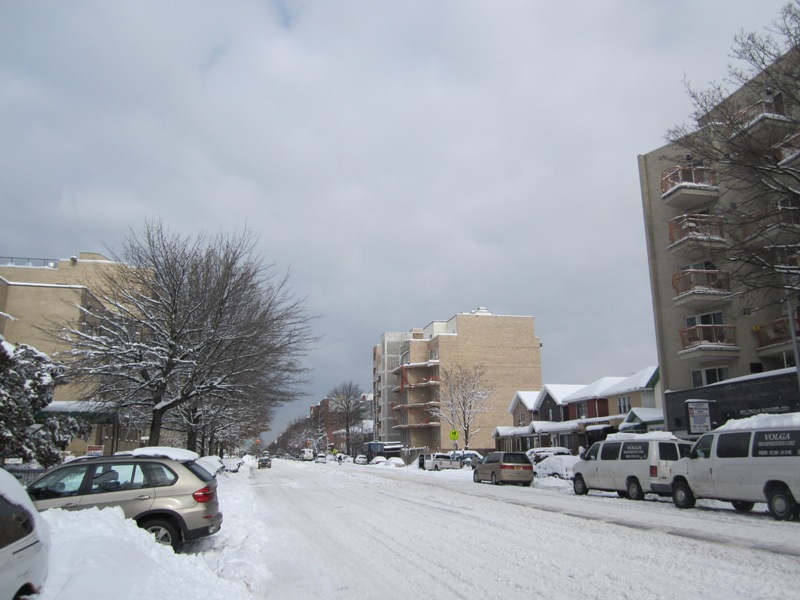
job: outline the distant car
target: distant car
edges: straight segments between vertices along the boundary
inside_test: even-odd
[[[396,457],[391,457],[386,460],[385,464],[388,466],[399,467],[406,467],[405,463],[402,458]]]
[[[186,450],[160,447],[156,448],[137,448],[130,453],[110,456],[84,456],[52,468],[29,484],[28,493],[38,511],[54,508],[83,508],[120,506],[126,517],[134,520],[140,527],[153,534],[157,542],[177,548],[187,541],[214,534],[220,529],[223,517],[219,509],[216,479],[197,460],[197,454]]]
[[[483,455],[473,450],[456,450],[448,453],[450,457],[461,460],[465,466],[473,466],[483,459]]]
[[[364,455],[357,455],[353,463],[361,465],[366,465],[368,462],[367,457]]]
[[[321,463],[325,463],[327,462],[327,458],[326,454],[322,453],[318,453],[315,458],[313,462]]]
[[[525,452],[531,462],[535,464],[543,460],[548,457],[556,455],[573,455],[569,448],[554,446],[548,447],[539,447],[530,449]]]
[[[45,582],[48,570],[50,547],[50,530],[43,518],[39,514],[22,486],[13,475],[0,468],[0,600],[14,600],[36,594],[40,591]]]
[[[386,458],[382,456],[376,456],[368,463],[371,465],[378,465],[383,464],[387,462]]]
[[[533,484],[533,466],[525,453],[521,452],[498,452],[489,453],[473,470],[473,480],[477,483],[490,480],[492,484],[513,483],[529,486]]]
[[[268,452],[267,453],[263,453],[259,456],[258,461],[258,469],[265,468],[271,468],[272,461],[270,456]]]
[[[571,455],[555,454],[544,458],[537,462],[533,465],[534,475],[537,477],[546,477],[551,476],[570,481],[573,477],[573,468],[576,463],[580,461],[580,457]]]

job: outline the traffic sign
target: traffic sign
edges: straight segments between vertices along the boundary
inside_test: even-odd
[[[450,437],[449,435],[451,441],[457,441],[459,438],[459,433],[456,429],[452,429],[450,433]]]

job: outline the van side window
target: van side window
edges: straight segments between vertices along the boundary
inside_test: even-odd
[[[609,443],[605,443],[602,448],[600,454],[601,460],[615,460],[618,458],[621,445],[621,442],[611,442]]]
[[[687,457],[690,453],[692,448],[692,444],[688,443],[679,443],[678,446],[680,457],[683,458]]]
[[[677,445],[673,443],[669,442],[659,442],[658,446],[659,450],[659,459],[666,461],[674,461],[678,460],[678,454]]]
[[[711,448],[713,439],[713,435],[705,435],[696,442],[691,452],[691,456],[698,458],[704,458],[706,459],[711,457]]]
[[[748,451],[750,443],[751,432],[737,432],[733,433],[728,433],[720,434],[718,438],[716,450],[717,457],[722,458],[743,458],[748,456]]]

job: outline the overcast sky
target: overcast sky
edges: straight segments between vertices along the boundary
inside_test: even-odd
[[[0,1],[0,256],[63,258],[82,252],[118,252],[129,229],[140,230],[146,217],[157,217],[180,233],[252,231],[260,236],[259,249],[305,301],[321,341],[307,358],[312,380],[305,398],[282,409],[274,434],[340,382],[352,380],[371,392],[372,349],[384,331],[404,331],[483,306],[496,314],[533,315],[541,342],[544,382],[584,384],[606,375],[625,376],[657,362],[636,156],[662,146],[667,127],[689,119],[691,107],[682,83],[685,78],[699,87],[724,77],[735,33],[769,26],[786,0],[641,0],[546,2],[537,0],[273,1]]]

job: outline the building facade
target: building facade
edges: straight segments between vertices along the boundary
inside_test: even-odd
[[[492,389],[484,412],[477,416],[471,426],[469,447],[480,451],[494,449],[493,431],[498,424],[509,422],[508,401],[518,390],[538,389],[541,384],[541,366],[540,343],[535,334],[534,318],[527,316],[500,316],[481,308],[469,313],[460,313],[445,321],[434,321],[424,328],[410,330],[401,341],[398,364],[391,369],[392,383],[386,407],[386,395],[381,408],[382,432],[391,429],[404,447],[416,449],[426,448],[433,451],[453,449],[454,443],[450,438],[451,425],[437,418],[431,411],[440,405],[440,374],[459,366],[470,369],[480,365],[486,370],[482,386]],[[463,449],[465,441],[461,438],[455,442]],[[391,413],[391,420],[387,420],[387,412]]]
[[[785,277],[750,264],[745,256],[772,255],[765,263],[781,264],[778,253],[785,254],[785,272],[797,277],[800,235],[800,204],[796,195],[782,193],[764,184],[770,170],[777,173],[798,157],[796,140],[798,109],[776,94],[768,71],[751,80],[698,122],[697,132],[638,157],[658,356],[664,394],[665,428],[681,436],[694,437],[706,429],[754,411],[771,410],[777,404],[793,411],[798,410],[798,386],[792,399],[763,403],[755,397],[744,412],[726,406],[722,398],[702,409],[719,413],[708,416],[702,428],[690,427],[690,412],[696,405],[686,402],[712,396],[706,390],[713,385],[715,398],[726,393],[720,382],[796,366],[796,307],[781,300],[786,291],[764,279],[761,291],[753,292],[755,278]],[[746,160],[763,171],[753,170],[749,183],[738,177],[731,164],[747,165]],[[701,161],[686,148],[708,148]],[[771,377],[762,377],[761,385],[770,385]]]
[[[53,328],[61,324],[84,329],[93,327],[87,322],[81,308],[100,308],[100,302],[92,291],[99,288],[104,269],[116,269],[119,264],[98,253],[81,253],[67,259],[36,259],[9,257],[0,257],[0,333],[9,343],[29,345],[58,360],[58,353],[68,350],[69,346],[52,335]],[[131,449],[140,446],[142,432],[114,414],[86,413],[86,403],[74,402],[80,399],[84,392],[67,383],[55,387],[52,409],[59,412],[84,417],[95,423],[89,440],[74,439],[67,449],[76,454],[92,452],[109,454],[121,450]]]

